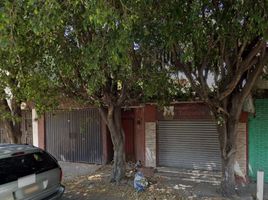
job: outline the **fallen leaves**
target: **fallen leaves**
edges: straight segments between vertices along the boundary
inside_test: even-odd
[[[193,195],[185,195],[184,191],[191,186],[178,184],[170,186],[166,184],[168,180],[164,181],[164,179],[160,177],[156,176],[149,178],[149,187],[143,192],[136,192],[133,186],[134,173],[130,171],[127,173],[127,177],[122,183],[118,184],[109,182],[109,179],[111,171],[111,166],[103,166],[93,174],[86,176],[79,177],[70,181],[63,182],[66,187],[66,191],[63,200],[85,200],[89,199],[96,200],[175,200],[200,199]],[[223,200],[215,198],[212,200]],[[213,199],[206,198],[206,200],[211,200]]]

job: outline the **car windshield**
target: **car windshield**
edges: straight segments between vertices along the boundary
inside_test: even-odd
[[[3,184],[10,182],[15,181],[19,178],[23,177],[28,175],[41,173],[58,167],[57,163],[45,152],[35,152],[35,153],[20,155],[2,159],[0,159],[0,185]]]

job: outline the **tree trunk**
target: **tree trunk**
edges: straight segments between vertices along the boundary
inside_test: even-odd
[[[228,159],[222,158],[222,176],[221,189],[222,195],[226,197],[230,197],[236,194],[235,185],[236,185],[235,180],[234,172],[235,154],[233,153]]]
[[[117,182],[117,183],[125,177],[125,162],[126,164],[125,157],[125,150],[124,146],[125,142],[125,137],[124,132],[122,128],[121,117],[121,107],[111,106],[108,107],[108,112],[103,109],[101,109],[101,114],[104,118],[107,124],[111,137],[113,145],[114,153],[114,160],[112,173],[111,177],[111,181],[113,182]]]
[[[114,158],[113,169],[111,179],[112,183],[114,181],[118,182],[125,177],[125,156],[124,143],[120,138],[117,142],[118,146],[114,146]]]
[[[1,102],[1,106],[3,106],[3,110],[7,115],[11,115],[8,117],[3,119],[3,122],[4,128],[11,143],[16,144],[21,144],[22,131],[21,130],[21,121],[22,115],[21,110],[20,103],[13,101],[11,104],[12,109],[9,106],[6,99],[2,99]]]
[[[11,120],[4,120],[3,124],[4,126],[4,128],[7,133],[7,135],[11,143],[16,144],[21,144],[22,140],[21,142],[22,133],[20,127],[20,123],[18,122],[14,122]]]
[[[236,186],[234,169],[236,150],[236,145],[237,131],[239,119],[235,119],[231,116],[230,115],[223,123],[218,125],[219,138],[220,144],[222,163],[222,176],[221,187],[222,195],[226,197],[231,197],[236,194],[235,186]]]

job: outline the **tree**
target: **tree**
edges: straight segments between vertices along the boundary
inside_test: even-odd
[[[142,20],[134,13],[130,13],[121,1],[106,1],[66,0],[38,1],[31,0],[27,1],[4,1],[2,16],[8,22],[2,28],[9,33],[13,31],[12,39],[6,38],[8,44],[14,42],[19,49],[23,49],[23,68],[27,71],[20,80],[25,94],[41,111],[47,109],[45,100],[56,101],[63,97],[67,97],[78,101],[82,104],[89,104],[98,106],[102,117],[106,123],[111,135],[114,151],[114,161],[112,175],[112,180],[118,182],[125,176],[125,165],[124,134],[121,123],[121,108],[143,98],[146,94],[161,95],[161,90],[169,83],[167,74],[151,61],[150,56],[143,57],[145,49],[137,43],[142,37],[141,24]],[[8,46],[7,51],[13,53],[13,57],[17,58],[18,52],[14,52],[13,48]],[[149,80],[154,76],[153,83]]]
[[[19,144],[22,142],[21,139],[22,136],[21,125],[22,112],[21,107],[21,100],[15,97],[15,92],[10,89],[11,88],[17,83],[13,82],[10,84],[3,83],[4,78],[1,75],[1,93],[0,108],[1,114],[0,118],[4,129],[4,133],[6,133],[10,143]],[[4,75],[6,79],[6,77],[8,75]]]
[[[222,191],[225,196],[232,196],[235,192],[235,184],[234,167],[236,148],[237,128],[244,101],[249,95],[255,82],[263,71],[263,67],[267,65],[268,58],[267,45],[268,22],[267,15],[267,1],[260,0],[256,1],[195,0],[193,1],[170,1],[167,3],[159,1],[148,4],[140,11],[147,20],[146,26],[151,40],[158,41],[157,46],[159,50],[155,53],[170,54],[169,59],[163,63],[170,68],[174,67],[182,74],[186,76],[196,94],[207,104],[213,113],[217,123],[222,161]]]
[[[4,7],[3,1],[0,4],[0,113],[1,111],[0,117],[4,129],[11,143],[21,143],[22,132],[21,131],[21,118],[22,114],[21,107],[21,101],[25,100],[23,94],[21,90],[21,83],[18,78],[22,75],[22,71],[23,49],[18,47],[15,41],[14,36],[16,33],[13,26],[11,26],[9,19],[3,15]],[[10,13],[11,16],[15,13]],[[12,51],[8,50],[12,49]]]
[[[52,107],[55,97],[52,85],[48,82],[44,81],[44,75],[42,74],[35,73],[36,71],[31,72],[31,67],[43,54],[43,52],[37,52],[38,49],[28,45],[37,45],[31,42],[34,38],[34,34],[29,31],[30,25],[26,23],[27,17],[26,7],[28,4],[23,5],[25,1],[10,2],[12,1],[1,1],[0,4],[0,111],[1,113],[0,118],[7,133],[11,143],[21,143],[22,132],[21,129],[21,120],[22,116],[21,103],[31,99],[32,102],[34,95],[34,99],[37,103],[36,105],[39,110],[43,110],[48,105]]]

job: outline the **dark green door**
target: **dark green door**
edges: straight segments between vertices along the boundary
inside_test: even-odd
[[[255,102],[256,116],[251,116],[249,122],[249,167],[248,165],[249,172],[249,176],[254,180],[256,180],[256,175],[258,170],[263,170],[265,175],[265,182],[268,182],[268,99],[257,99]]]

